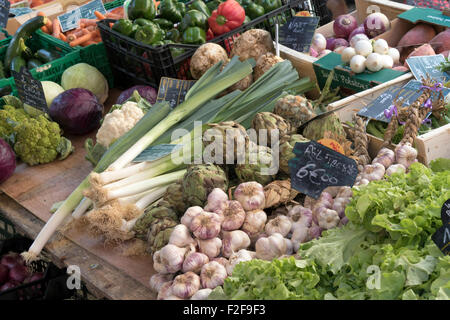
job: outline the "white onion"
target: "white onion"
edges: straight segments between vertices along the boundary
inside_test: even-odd
[[[343,50],[347,47],[340,46],[334,49],[334,51],[335,53],[342,54]]]
[[[389,47],[388,54],[393,60],[394,64],[400,63],[399,62],[400,54],[398,50],[395,48],[390,48]]]
[[[356,34],[355,37],[354,35],[350,41],[350,45],[351,47],[355,47],[356,43],[362,40],[366,40],[369,41],[369,37],[368,39],[367,35],[363,34]]]
[[[350,61],[350,67],[353,72],[357,73],[361,73],[365,71],[365,63],[366,59],[364,56],[360,55],[356,55],[352,57]]]
[[[342,52],[341,58],[344,63],[349,63],[352,58],[352,57],[356,55],[356,53],[355,49],[351,47],[346,47]]]
[[[311,46],[318,52],[320,52],[326,49],[326,46],[327,42],[325,37],[321,34],[320,33],[316,33],[313,37]]]
[[[367,58],[365,64],[367,69],[368,69],[373,72],[376,72],[382,69],[383,67],[383,62],[380,54],[376,53],[371,53]]]
[[[379,39],[375,41],[373,46],[374,50],[374,52],[383,55],[387,55],[389,51],[389,47],[387,41],[383,39]]]
[[[360,40],[362,41],[358,41],[355,46],[355,50],[357,55],[361,55],[365,57],[366,57],[373,52],[373,48],[371,42],[367,40]]]
[[[388,55],[381,55],[382,64],[383,68],[387,69],[391,69],[393,67],[394,63],[392,57]]]

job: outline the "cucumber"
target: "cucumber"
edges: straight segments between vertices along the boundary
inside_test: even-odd
[[[10,69],[11,63],[14,57],[20,56],[23,50],[23,46],[25,46],[25,42],[31,35],[33,33],[40,28],[45,25],[48,21],[48,17],[39,16],[35,16],[37,17],[32,18],[19,27],[15,34],[12,38],[5,55],[4,61],[4,65],[8,72]]]
[[[43,49],[39,49],[35,54],[35,58],[36,58],[44,63],[48,63],[59,58],[61,56],[55,52],[49,50]]]
[[[29,60],[28,60],[27,64],[27,68],[29,69],[33,69],[37,67],[42,65],[43,64],[40,60],[33,58]]]
[[[22,67],[26,67],[26,63],[25,58],[24,60],[21,56],[17,56],[13,58],[11,62],[10,69],[11,71],[20,72],[20,71]]]

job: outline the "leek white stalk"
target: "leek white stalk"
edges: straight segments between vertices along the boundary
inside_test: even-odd
[[[73,212],[71,216],[75,219],[77,219],[84,215],[85,213],[88,209],[93,203],[91,200],[85,197],[82,200]]]
[[[95,177],[99,184],[103,185],[134,175],[143,171],[150,168],[156,164],[153,162],[142,162],[137,164],[129,166],[119,170],[111,171],[105,171],[101,173],[94,173],[96,172],[91,173],[91,178]]]
[[[182,178],[186,172],[186,170],[180,170],[178,171],[162,175],[143,181],[128,185],[122,188],[118,189],[111,190],[107,189],[99,189],[103,193],[100,197],[105,199],[100,199],[101,203],[122,197],[129,196],[148,190],[155,187],[174,182]]]
[[[121,205],[131,204],[135,203],[145,196],[157,190],[157,188],[154,188],[147,191],[130,196],[119,198],[117,199]]]

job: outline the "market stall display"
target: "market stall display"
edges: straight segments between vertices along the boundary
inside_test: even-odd
[[[449,258],[445,246],[446,223],[440,212],[450,198],[450,156],[447,145],[450,116],[449,64],[445,42],[448,30],[444,23],[413,22],[420,11],[404,12],[396,20],[393,11],[339,16],[333,23],[317,29],[311,44],[311,54],[321,56],[313,65],[322,69],[317,84],[300,62],[278,43],[274,26],[289,23],[294,16],[308,16],[296,1],[217,1],[131,0],[112,14],[124,11],[124,16],[107,16],[95,10],[97,20],[63,34],[56,28],[59,20],[39,15],[22,25],[16,34],[0,43],[0,55],[5,50],[4,64],[10,91],[0,98],[0,188],[5,194],[0,208],[11,219],[15,202],[45,222],[35,229],[32,241],[19,250],[0,251],[0,292],[21,284],[37,290],[37,276],[46,277],[44,270],[29,269],[50,252],[59,257],[65,246],[85,251],[81,271],[92,270],[85,280],[110,292],[103,296],[166,300],[265,299],[337,300],[450,300]],[[370,78],[382,71],[397,72],[394,68],[404,68],[389,81],[353,95],[343,79],[342,69],[355,79]],[[38,66],[30,65],[42,49],[36,38],[59,47],[58,56]],[[17,75],[26,72],[27,66],[31,71],[23,78],[42,99],[42,106],[30,102]],[[338,55],[341,67],[325,71],[324,61]],[[103,278],[92,260],[101,261],[112,276]],[[17,216],[27,230],[32,229],[22,210]],[[372,272],[380,274],[380,281],[370,282]],[[167,94],[176,87],[180,91],[175,96]],[[78,264],[67,250],[69,262]],[[155,71],[169,67],[175,72]]]

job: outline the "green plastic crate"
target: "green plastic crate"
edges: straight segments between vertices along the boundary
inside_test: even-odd
[[[14,225],[7,219],[1,215],[0,216],[0,241],[12,238],[16,233],[16,231]]]
[[[104,3],[104,6],[106,10],[110,10],[121,6],[124,4],[125,0],[116,0],[106,3]]]
[[[82,61],[97,68],[105,77],[108,81],[109,88],[114,88],[114,79],[112,71],[107,56],[105,47],[103,43],[99,43],[97,44],[93,44],[81,49],[80,54]]]

